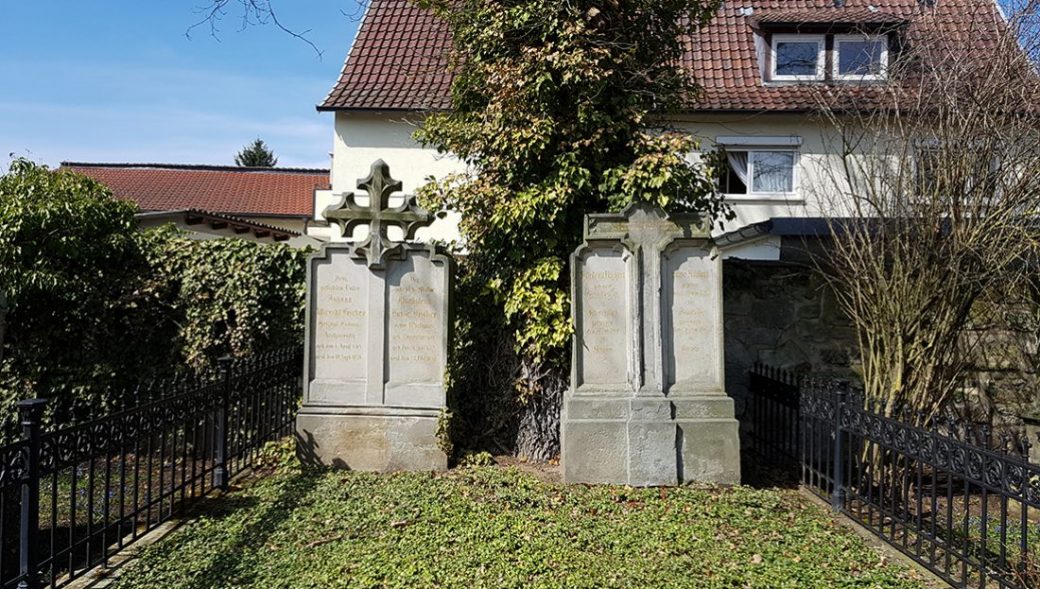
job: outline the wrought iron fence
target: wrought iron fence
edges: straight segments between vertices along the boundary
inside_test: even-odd
[[[74,426],[44,431],[41,421],[46,399],[23,401],[19,406],[24,439],[0,448],[0,588],[60,587],[107,562],[110,556],[167,520],[189,501],[227,487],[229,479],[253,465],[264,443],[291,434],[301,391],[302,349],[292,348],[236,360],[221,359],[219,374],[169,381],[162,389],[163,395],[138,406]]]
[[[787,407],[796,398],[799,410],[793,422],[784,413],[748,411],[753,448],[780,448],[798,469],[802,485],[955,587],[992,587],[1022,589],[1040,587],[1040,466],[1027,461],[1028,443],[1007,433],[978,437],[973,429],[946,422],[926,424],[924,416],[876,407],[846,383],[796,378],[757,366],[753,373],[750,405],[769,403],[782,394]],[[785,427],[798,432],[797,444],[772,445],[758,442],[758,435]],[[765,433],[767,439],[776,439],[776,433]],[[779,415],[782,419],[769,422],[769,417]]]

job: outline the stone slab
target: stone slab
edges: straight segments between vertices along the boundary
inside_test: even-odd
[[[628,435],[628,469],[627,484],[634,486],[675,486],[679,481],[678,454],[677,444],[679,431],[674,422],[667,418],[656,420],[632,420],[627,423]]]
[[[561,467],[566,483],[601,483],[628,484],[628,439],[627,424],[625,420],[575,420],[565,419],[561,427]]]
[[[721,260],[705,226],[690,215],[670,215],[647,204],[635,204],[618,214],[586,216],[583,244],[572,253],[572,319],[575,326],[571,386],[565,397],[561,425],[561,465],[566,482],[607,483],[641,486],[673,485],[690,481],[726,483],[739,482],[739,442],[733,400],[725,394],[722,317]]]
[[[363,471],[385,472],[400,471],[441,471],[447,469],[447,457],[438,445],[436,433],[438,416],[432,412],[401,415],[386,414],[310,413],[302,410],[297,418],[296,432],[301,460],[306,464]]]
[[[740,483],[740,464],[739,425],[736,419],[698,419],[696,420],[679,420],[675,422],[679,430],[681,453],[681,481],[686,482],[699,482],[735,485]]]

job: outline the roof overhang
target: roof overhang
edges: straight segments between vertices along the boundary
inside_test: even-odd
[[[236,217],[197,209],[179,210],[142,212],[134,215],[139,225],[152,226],[169,223],[173,223],[188,229],[221,237],[236,237],[260,242],[273,243],[285,242],[302,235],[287,229],[250,221]]]
[[[864,8],[860,9],[767,10],[757,11],[748,16],[748,22],[753,28],[766,32],[793,31],[809,33],[871,32],[890,31],[902,28],[909,24],[909,19],[874,9]]]

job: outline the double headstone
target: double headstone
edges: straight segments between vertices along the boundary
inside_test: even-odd
[[[300,455],[308,462],[361,470],[442,470],[448,461],[437,440],[437,422],[445,405],[444,375],[449,337],[453,264],[450,258],[435,246],[409,242],[418,228],[431,223],[432,217],[416,205],[413,196],[401,197],[401,205],[390,207],[391,194],[401,190],[401,184],[390,177],[388,166],[380,160],[374,163],[369,177],[359,180],[359,188],[368,191],[369,204],[360,205],[353,193],[346,193],[340,203],[325,210],[325,218],[340,225],[348,238],[356,226],[367,224],[370,232],[364,241],[326,245],[308,261],[304,401],[296,422]],[[400,226],[406,241],[390,241],[386,228]]]
[[[690,481],[736,483],[740,480],[738,427],[732,399],[724,391],[721,260],[707,230],[695,216],[669,215],[650,205],[633,205],[620,214],[589,215],[585,220],[584,242],[572,256],[572,312],[575,329],[571,386],[565,398],[562,419],[562,465],[566,482],[611,483],[635,485],[670,485]]]

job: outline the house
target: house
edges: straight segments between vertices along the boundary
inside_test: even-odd
[[[995,0],[747,0],[725,3],[711,22],[687,40],[683,63],[703,90],[693,108],[668,122],[700,138],[703,149],[725,146],[731,169],[721,186],[738,217],[721,231],[744,241],[743,253],[731,250],[728,254],[779,260],[781,236],[747,229],[777,218],[818,218],[821,204],[811,188],[835,166],[840,141],[813,116],[822,90],[841,100],[843,95],[855,95],[859,105],[884,92],[887,65],[902,46],[923,39],[947,36],[966,46],[991,40],[998,32],[1002,14]],[[451,36],[443,23],[408,0],[371,0],[337,83],[317,109],[335,113],[335,136],[332,181],[333,194],[355,190],[356,179],[366,176],[370,162],[381,157],[408,191],[416,189],[428,175],[439,176],[461,169],[459,162],[417,145],[410,135],[424,113],[449,108],[451,77],[446,65]],[[438,238],[450,237],[454,232],[450,215],[430,229]],[[316,206],[319,215],[331,199]]]
[[[992,47],[1002,31],[1003,15],[995,0],[741,0],[725,3],[711,21],[685,41],[683,64],[703,90],[691,108],[667,121],[699,138],[703,149],[726,148],[729,170],[720,184],[737,217],[715,233],[727,261],[724,276],[727,380],[733,393],[747,368],[758,360],[786,366],[809,365],[816,370],[847,370],[856,350],[855,333],[819,281],[794,267],[806,236],[826,234],[827,227],[821,213],[826,195],[817,189],[840,164],[841,141],[834,130],[817,117],[820,97],[864,107],[885,97],[888,68],[903,48],[929,40],[948,40],[969,55],[976,48]],[[382,158],[407,191],[415,190],[427,176],[440,176],[463,169],[461,163],[416,144],[411,134],[425,113],[450,108],[451,75],[447,67],[451,36],[443,23],[408,0],[371,0],[338,80],[317,109],[334,114],[335,133],[330,200],[316,204],[317,219],[335,194],[356,190],[357,179],[365,176],[372,161]],[[446,239],[458,234],[450,213],[431,226],[427,235]]]
[[[136,218],[142,228],[172,223],[199,238],[231,236],[271,243],[286,242],[298,247],[317,245],[327,234],[327,224],[314,219],[315,198],[329,191],[329,170],[282,168],[252,168],[197,165],[162,164],[124,164],[63,162],[60,167],[89,176],[109,187],[117,198],[135,202],[142,209]]]

